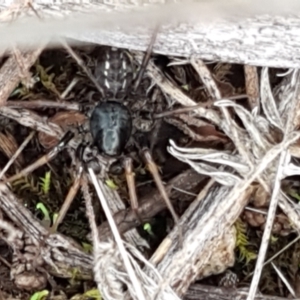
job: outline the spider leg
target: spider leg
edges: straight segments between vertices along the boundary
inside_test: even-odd
[[[150,59],[155,41],[158,33],[159,27],[159,25],[157,25],[151,38],[150,44],[149,44],[145,55],[143,58],[143,60],[141,66],[134,84],[133,91],[136,91],[139,85],[146,68],[147,65]]]
[[[54,223],[50,229],[50,233],[54,233],[56,232],[58,227],[63,220],[66,214],[76,195],[81,185],[81,181],[83,172],[83,168],[81,164],[78,171],[78,172],[74,181],[70,189],[58,214],[58,216]]]
[[[32,164],[22,170],[18,173],[12,176],[7,179],[3,180],[4,183],[12,182],[29,174],[41,166],[52,160],[60,151],[62,151],[69,142],[74,136],[74,132],[68,131],[56,146],[46,154],[44,155]]]
[[[131,208],[136,216],[137,220],[142,224],[143,223],[138,213],[138,203],[135,186],[135,180],[134,178],[135,174],[133,173],[132,166],[132,159],[128,157],[126,157],[123,162],[123,167],[124,165],[126,179],[129,193],[129,196]]]
[[[83,160],[83,156],[86,145],[85,143],[81,143],[76,150],[76,157],[78,169],[75,179],[72,185],[69,190],[67,195],[62,206],[54,223],[50,229],[50,233],[54,233],[56,232],[58,227],[61,223],[63,220],[77,193],[81,185],[81,182],[84,168],[81,162]]]
[[[179,219],[169,198],[165,188],[160,177],[157,165],[154,162],[149,150],[145,147],[142,151],[142,154],[145,160],[147,166],[149,170],[152,175],[156,185],[169,210],[170,211],[175,223],[178,227],[179,231],[179,241],[181,245],[183,240],[182,233],[182,229],[180,225],[179,224]]]

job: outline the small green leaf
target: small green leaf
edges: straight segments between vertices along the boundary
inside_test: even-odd
[[[274,236],[275,235],[271,235],[270,241],[273,245],[274,244],[278,241],[278,237]]]
[[[238,251],[239,259],[240,262],[245,261],[246,265],[247,264],[252,260],[256,259],[257,255],[252,249],[247,246],[249,246],[249,242],[247,234],[247,224],[246,224],[240,219],[238,219],[235,224],[236,232],[236,245],[235,245]]]
[[[143,228],[148,234],[153,236],[154,235],[152,231],[151,224],[149,223],[145,223],[143,227]]]
[[[299,201],[300,201],[300,197],[299,193],[298,193],[293,189],[292,188],[289,192],[288,191],[289,195],[298,200]]]
[[[46,299],[47,295],[48,297],[49,291],[47,290],[42,290],[44,291],[40,291],[33,294],[30,298],[30,300],[42,300]]]
[[[40,178],[39,186],[41,187],[43,193],[46,195],[48,194],[50,190],[51,176],[51,171],[49,171],[45,173],[45,177],[44,178]]]
[[[91,253],[93,249],[93,246],[90,244],[82,242],[82,244],[84,252],[89,253]]]
[[[187,83],[186,85],[182,85],[182,88],[187,91],[189,91],[189,85]]]
[[[55,74],[50,74],[49,76],[48,72],[52,69],[52,66],[46,69],[42,66],[37,63],[35,65],[37,71],[39,75],[40,81],[46,89],[51,91],[55,94],[59,96],[60,94],[55,85],[53,82],[53,80],[55,76]]]
[[[84,296],[87,297],[97,300],[101,300],[102,298],[98,290],[99,289],[92,289],[84,293]]]
[[[19,188],[19,191],[21,191],[26,189],[30,189],[31,188],[30,184],[27,183],[25,184]]]
[[[47,221],[51,221],[49,213],[47,209],[46,208],[43,203],[39,202],[36,206],[36,209],[41,210],[44,216],[43,220]]]
[[[118,189],[118,186],[112,181],[114,180],[109,179],[105,181],[106,185],[110,188],[114,190]]]
[[[56,224],[55,223],[59,215],[58,213],[54,213],[52,217],[52,224]]]

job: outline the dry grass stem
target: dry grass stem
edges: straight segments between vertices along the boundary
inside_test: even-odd
[[[290,283],[288,281],[283,274],[276,265],[272,262],[271,263],[271,264],[274,269],[278,275],[279,277],[285,285],[289,291],[292,295],[292,296],[296,298],[296,294]]]
[[[0,179],[2,178],[5,173],[14,162],[16,159],[20,154],[29,142],[33,137],[35,133],[33,130],[23,142],[17,150],[12,156],[8,162],[0,173]]]
[[[256,110],[258,114],[259,112],[260,114],[259,102],[260,104],[259,97],[260,93],[259,88],[259,84],[258,71],[257,67],[248,65],[245,65],[244,68],[246,90],[246,92],[248,96],[248,103],[251,110],[251,111]]]
[[[59,101],[61,102],[51,101],[46,99],[43,99],[39,100],[33,100],[23,101],[11,100],[7,101],[7,107],[9,107],[13,109],[16,108],[32,109],[51,108],[55,108],[59,109],[70,110],[79,111],[80,109],[80,105],[81,104],[68,101],[69,102],[65,102]]]
[[[120,252],[125,268],[130,279],[137,297],[137,299],[142,299],[140,300],[146,299],[143,292],[139,281],[133,269],[129,259],[128,256],[127,252],[125,248],[122,240],[111,213],[106,201],[105,197],[99,186],[98,181],[92,169],[90,167],[88,170],[95,188],[99,199],[103,208],[109,223],[115,239],[116,243],[118,247],[118,251]],[[97,246],[96,249],[98,248]]]
[[[33,130],[37,130],[45,133],[51,136],[57,137],[59,140],[63,135],[63,133],[60,127],[53,123],[49,122],[35,113],[31,111],[24,109],[17,109],[19,110],[8,108],[10,107],[0,107],[0,114],[17,122],[22,125],[26,127],[32,128]]]
[[[280,181],[282,177],[282,171],[285,166],[286,160],[287,151],[283,149],[283,151],[278,162],[278,165],[276,177],[274,179],[274,184],[272,190],[272,194],[266,223],[257,259],[253,278],[251,284],[247,300],[253,300],[255,297],[261,275],[266,254],[269,244],[271,236],[272,229],[274,221],[278,203],[280,190]]]

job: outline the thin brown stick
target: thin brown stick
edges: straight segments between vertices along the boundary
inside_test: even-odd
[[[7,106],[11,108],[16,108],[35,109],[56,108],[68,110],[73,110],[77,111],[80,110],[80,106],[78,103],[74,103],[67,101],[61,102],[53,101],[45,99],[44,99],[39,100],[21,101],[15,100],[11,100],[7,101]]]
[[[259,86],[259,81],[257,67],[253,66],[245,65],[244,67],[246,91],[248,96],[248,103],[252,111],[255,108],[259,109],[259,97],[260,93]]]
[[[21,145],[10,159],[3,169],[0,173],[0,179],[2,178],[5,173],[13,163],[15,160],[23,150],[29,142],[33,137],[35,133],[36,132],[32,131],[23,142]]]
[[[140,69],[133,87],[133,90],[136,91],[139,85],[145,71],[146,67],[148,63],[153,50],[154,43],[155,43],[160,26],[159,23],[155,28],[151,38],[151,40],[148,47],[146,51],[146,55],[144,56],[141,64]]]
[[[82,176],[83,172],[83,168],[84,167],[80,166],[77,175],[76,173],[76,177],[70,189],[69,190],[64,202],[58,214],[58,216],[54,223],[50,229],[50,233],[52,233],[56,232],[59,225],[60,225],[64,218],[77,193],[80,187],[81,183]]]
[[[0,115],[2,115],[13,120],[26,127],[32,128],[33,130],[37,130],[47,134],[51,136],[57,137],[59,139],[63,136],[63,132],[59,126],[53,123],[44,120],[42,117],[35,113],[31,111],[24,109],[18,109],[18,110],[10,108],[6,106],[2,106],[1,108],[0,106]]]
[[[91,72],[86,66],[82,59],[76,53],[66,42],[62,40],[61,42],[63,46],[67,51],[73,58],[86,74],[91,81],[92,82],[93,82],[95,86],[102,95],[104,98],[104,94],[105,95],[103,90],[99,83]]]
[[[67,132],[65,136],[64,136],[59,144],[37,160],[33,163],[22,170],[18,173],[8,178],[3,181],[5,183],[12,182],[29,174],[41,166],[45,164],[51,160],[61,151],[62,151],[69,141],[73,138],[74,134],[71,132]]]
[[[152,175],[156,185],[161,195],[173,218],[175,223],[178,227],[179,237],[180,244],[182,245],[183,238],[181,225],[179,223],[179,218],[170,200],[167,192],[163,184],[156,165],[154,162],[149,150],[144,150],[143,153],[144,158],[146,162],[147,166],[149,170]]]
[[[217,100],[216,99],[214,100],[209,100],[206,102],[202,102],[193,106],[188,106],[181,108],[170,110],[161,113],[155,114],[154,113],[154,118],[161,118],[171,116],[177,114],[185,113],[186,112],[190,112],[199,107],[203,107],[205,108],[213,106],[213,102]],[[245,94],[241,94],[243,95],[238,95],[230,97],[225,98],[227,99],[232,100],[238,100],[242,99],[247,98],[247,95]]]

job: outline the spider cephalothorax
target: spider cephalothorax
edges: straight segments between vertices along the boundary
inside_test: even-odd
[[[100,153],[110,156],[120,156],[122,153],[131,135],[132,129],[132,120],[131,115],[128,109],[122,104],[118,102],[114,101],[108,101],[106,102],[99,102],[95,108],[91,116],[90,121],[90,129],[95,145]]]

